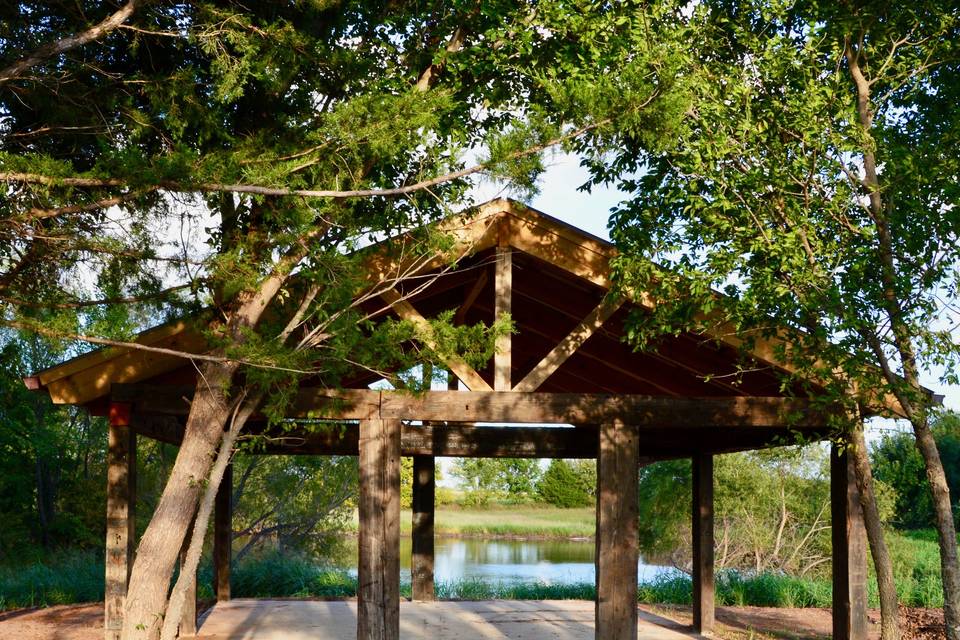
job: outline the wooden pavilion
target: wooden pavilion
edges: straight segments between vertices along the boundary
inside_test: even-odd
[[[780,343],[759,339],[745,361],[736,334],[664,336],[654,351],[635,353],[622,339],[627,316],[654,303],[641,292],[622,300],[610,297],[610,261],[616,250],[607,242],[515,202],[499,198],[442,225],[455,237],[456,268],[449,269],[449,256],[407,264],[374,251],[368,268],[382,307],[401,318],[425,325],[425,319],[450,309],[462,323],[490,322],[502,313],[510,313],[517,332],[500,340],[493,360],[481,371],[454,357],[445,362],[453,380],[449,390],[417,394],[369,389],[376,376],[360,372],[340,390],[302,387],[289,415],[343,421],[352,427],[323,433],[303,432],[263,450],[271,454],[360,455],[358,639],[399,638],[399,457],[414,458],[412,582],[414,600],[433,600],[434,456],[596,458],[597,465],[595,637],[607,640],[637,638],[637,489],[639,465],[683,456],[693,460],[693,606],[695,631],[709,632],[714,624],[713,455],[805,440],[823,440],[831,435],[831,410],[797,388],[781,389]],[[179,444],[196,379],[190,362],[158,351],[109,348],[78,357],[26,380],[30,388],[46,390],[53,402],[80,405],[109,418],[105,629],[107,638],[115,638],[121,625],[128,573],[135,550],[134,530],[136,437]],[[866,639],[866,545],[852,463],[840,447],[831,452],[834,639]],[[217,600],[230,599],[231,476],[228,472],[217,496],[213,538]],[[145,345],[200,353],[206,345],[187,322],[173,322],[142,333],[137,341]],[[185,614],[180,633],[190,635],[197,628],[195,607]],[[476,423],[513,423],[537,426],[480,426]]]

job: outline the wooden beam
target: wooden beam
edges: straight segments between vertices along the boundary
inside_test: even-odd
[[[562,340],[525,376],[523,380],[514,387],[514,391],[535,391],[545,381],[603,325],[606,320],[622,306],[624,300],[604,300],[576,327]]]
[[[383,299],[388,302],[397,314],[403,319],[413,323],[420,333],[422,341],[430,348],[436,350],[438,346],[435,341],[429,322],[406,300],[395,290],[390,289],[380,294]],[[472,390],[490,390],[490,387],[476,371],[460,357],[453,355],[445,359],[445,364]]]
[[[709,454],[699,454],[692,458],[692,482],[693,486],[692,505],[693,592],[692,606],[694,631],[699,634],[708,634],[713,630],[715,614],[714,556],[713,479],[713,456]]]
[[[638,617],[637,608],[638,551],[637,528],[638,507],[637,498],[639,452],[637,427],[615,421],[600,425],[598,432],[596,558],[596,584],[595,627],[597,640],[635,640],[637,636]]]
[[[494,427],[453,424],[449,425],[411,425],[403,424],[401,428],[401,456],[412,456],[540,458],[595,458],[596,446],[594,432],[588,428],[514,427]],[[287,439],[288,444],[267,444],[261,452],[268,454],[358,455],[358,437],[356,427],[349,426],[343,429],[324,433],[317,437],[311,433],[292,435]]]
[[[412,598],[418,601],[431,601],[435,599],[434,571],[434,523],[435,501],[435,456],[413,455],[412,518],[412,543],[411,566]]]
[[[213,541],[214,585],[216,598],[218,602],[231,600],[232,527],[232,494],[233,490],[232,481],[232,463],[226,469],[215,498],[214,533]]]
[[[501,228],[501,235],[496,252],[496,267],[494,316],[497,320],[512,313],[512,250],[508,244],[505,229]],[[511,333],[497,337],[494,360],[494,389],[498,391],[509,391],[512,386],[512,372]]]
[[[118,640],[122,629],[124,605],[135,548],[136,459],[136,434],[130,427],[130,405],[112,402],[109,414],[107,463],[105,579],[104,627],[106,640]]]
[[[807,399],[772,397],[689,397],[679,398],[630,394],[592,394],[476,391],[433,391],[416,394],[398,391],[358,390],[338,390],[302,388],[288,414],[290,418],[308,418],[338,420],[356,420],[374,417],[424,421],[574,424],[597,424],[617,419],[645,428],[683,429],[713,427],[760,428],[782,428],[804,432],[829,430],[838,412]],[[189,387],[164,386],[114,385],[113,400],[132,402],[136,411],[183,416],[187,414],[193,389]]]
[[[140,435],[162,442],[179,446],[183,438],[185,427],[176,416],[168,415],[145,413],[138,411],[131,418],[131,429]]]
[[[867,566],[866,537],[861,510],[859,493],[856,485],[854,463],[846,448],[834,444],[831,448],[831,505],[832,525],[831,529],[833,598],[833,640],[864,640],[868,637],[867,628]]]
[[[400,516],[399,493],[400,459],[400,420],[365,419],[360,422],[359,453],[360,457],[359,538],[357,633],[358,640],[399,640],[399,562]]]
[[[433,391],[419,395],[397,392],[381,393],[380,416],[413,420],[473,422],[597,424],[617,419],[644,427],[687,429],[693,427],[782,427],[800,430],[827,427],[832,414],[806,399],[737,397],[679,398],[622,394],[558,394],[546,393]]]

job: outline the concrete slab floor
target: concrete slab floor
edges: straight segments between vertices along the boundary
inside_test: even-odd
[[[594,602],[565,600],[557,601],[400,602],[400,636],[405,640],[462,640],[485,639],[536,640],[594,640]],[[203,618],[196,640],[355,640],[357,601],[327,601],[236,599],[216,604]],[[638,640],[678,640],[701,637],[671,620],[640,610]]]

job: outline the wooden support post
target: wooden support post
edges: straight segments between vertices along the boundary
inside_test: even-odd
[[[710,633],[714,627],[715,611],[714,567],[713,468],[713,456],[709,454],[698,454],[692,458],[692,481],[693,487],[692,506],[693,594],[692,606],[694,631],[698,633]]]
[[[639,448],[637,427],[616,421],[602,424],[598,428],[596,559],[596,584],[595,627],[597,640],[635,640],[637,636],[638,615],[637,610],[638,551],[637,528],[638,507],[637,498]]]
[[[197,591],[196,574],[190,583],[181,615],[178,633],[179,637],[191,636],[196,635],[197,629]],[[186,562],[186,558],[195,524],[192,520],[182,546],[179,557],[179,569],[182,574]]]
[[[230,600],[231,596],[232,527],[232,464],[229,464],[225,471],[215,499],[213,550],[214,572],[214,586],[217,602]]]
[[[495,318],[499,319],[503,314],[510,315],[512,310],[512,252],[510,247],[505,244],[505,237],[501,237],[500,243],[497,248],[496,259],[495,296]],[[496,342],[496,350],[494,358],[494,389],[498,391],[508,391],[512,389],[512,375],[511,336],[509,333],[498,338]]]
[[[104,627],[106,640],[118,640],[122,629],[124,605],[135,547],[136,459],[136,434],[130,427],[130,405],[125,403],[112,403],[109,410],[109,421],[107,465],[105,575],[105,607]]]
[[[847,450],[834,444],[831,449],[832,580],[833,584],[833,640],[867,640],[867,564],[866,539],[859,494],[856,482],[854,462]]]
[[[434,523],[435,501],[435,456],[413,456],[412,517],[412,549],[411,566],[412,594],[413,600],[424,601],[431,601],[435,599],[434,579]]]
[[[358,611],[357,640],[399,640],[399,626],[400,452],[400,421],[396,419],[373,419],[360,420],[359,453],[360,485],[359,512]]]

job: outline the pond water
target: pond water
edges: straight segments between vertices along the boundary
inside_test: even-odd
[[[519,583],[538,582],[553,584],[593,583],[595,574],[594,559],[595,544],[593,540],[525,540],[447,537],[437,537],[435,541],[435,581],[442,582],[477,580],[493,583]],[[661,575],[676,573],[675,568],[646,563],[641,557],[638,567],[639,582],[650,581]],[[401,580],[410,580],[411,540],[408,535],[401,538]],[[357,538],[345,539],[342,565],[356,574]]]

